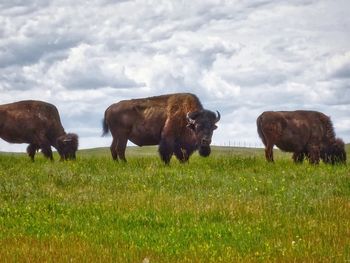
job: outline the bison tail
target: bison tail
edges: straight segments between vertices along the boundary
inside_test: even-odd
[[[262,121],[263,118],[262,113],[257,119],[257,130],[258,134],[262,141],[265,146],[266,144],[266,139],[263,133],[262,128],[262,123],[263,119]]]
[[[106,121],[106,119],[105,117],[102,121],[103,131],[102,136],[103,136],[107,135],[109,131],[109,127]]]

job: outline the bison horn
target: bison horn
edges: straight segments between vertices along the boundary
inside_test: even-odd
[[[215,122],[218,122],[220,120],[221,116],[219,112],[217,110],[216,113],[217,111],[217,116]]]
[[[72,141],[72,138],[66,138],[68,139],[64,139],[63,142],[68,142]]]

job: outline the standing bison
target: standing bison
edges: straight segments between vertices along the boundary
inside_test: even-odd
[[[78,146],[78,135],[70,133],[67,134],[62,126],[57,108],[53,105],[42,101],[31,101],[21,101],[8,104],[0,105],[0,137],[6,141],[12,143],[28,143],[27,152],[31,159],[34,161],[34,157],[37,150],[41,149],[44,156],[52,160],[53,158],[51,147],[52,146],[56,148],[62,160],[75,159]]]
[[[198,149],[201,156],[209,156],[211,151],[210,147],[213,131],[218,127],[215,125],[220,119],[220,114],[204,109],[200,101],[195,95],[187,93],[179,93],[139,99],[126,100],[113,104],[106,109],[103,124],[103,129],[104,135],[110,131],[113,137],[113,140],[110,148],[113,159],[126,161],[125,156],[125,151],[128,139],[129,140],[139,146],[152,145],[159,145],[159,152],[162,160],[168,165],[173,154],[182,162],[186,162],[194,151]]]
[[[335,137],[335,133],[330,118],[322,113],[314,111],[300,111],[282,111],[274,112],[270,111],[262,113],[257,119],[257,131],[265,147],[265,156],[268,161],[273,161],[273,146],[275,145],[283,151],[289,152],[293,152],[293,158],[294,162],[302,162],[306,156],[311,164],[319,164],[320,157],[326,163],[334,164],[338,162],[342,163],[346,163],[346,155],[344,143],[341,139]]]

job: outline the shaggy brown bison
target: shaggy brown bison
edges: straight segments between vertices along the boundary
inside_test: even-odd
[[[78,146],[78,135],[70,133],[67,134],[62,126],[57,108],[53,105],[45,102],[39,101],[27,100],[8,104],[0,105],[0,137],[6,141],[12,143],[28,143],[27,152],[31,159],[34,161],[34,157],[37,150],[41,149],[44,156],[52,160],[53,158],[51,147],[52,146],[56,148],[62,160],[75,159]]]
[[[198,149],[201,156],[209,156],[211,151],[210,147],[213,131],[218,127],[215,125],[220,119],[220,114],[204,109],[200,101],[195,95],[188,93],[179,93],[139,99],[126,100],[113,104],[106,109],[103,124],[103,134],[105,135],[110,131],[113,137],[113,140],[110,148],[113,159],[126,161],[125,156],[126,145],[128,140],[139,146],[150,145],[159,145],[159,152],[162,160],[168,165],[173,154],[182,162],[186,162],[194,151]]]
[[[268,161],[273,161],[273,146],[275,145],[283,151],[289,152],[293,152],[293,158],[294,162],[302,162],[306,156],[311,164],[319,164],[320,157],[326,163],[334,164],[338,162],[342,163],[346,163],[346,155],[344,143],[341,139],[335,137],[335,133],[330,118],[322,113],[314,111],[305,111],[299,110],[297,111],[280,111],[276,112],[270,111],[262,113],[257,119],[257,127],[258,133],[265,147],[265,156]]]

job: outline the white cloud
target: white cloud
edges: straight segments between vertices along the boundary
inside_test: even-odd
[[[203,78],[201,82],[202,86],[208,91],[208,93],[212,94],[216,97],[221,99],[231,97],[237,97],[240,93],[240,86],[235,86],[237,85],[230,84],[224,80],[219,76],[213,72],[209,72],[205,74],[204,74]]]
[[[50,75],[64,86],[73,89],[91,89],[104,87],[123,88],[133,88],[142,86],[142,84],[137,83],[125,75],[125,66],[112,58],[114,57],[109,57],[108,51],[104,50],[102,46],[91,46],[86,44],[82,44],[70,50],[67,59],[61,61],[55,64],[48,72]]]
[[[326,65],[327,71],[330,77],[335,78],[346,79],[350,79],[350,51],[348,51],[342,54],[336,54],[333,56],[328,60]]]

